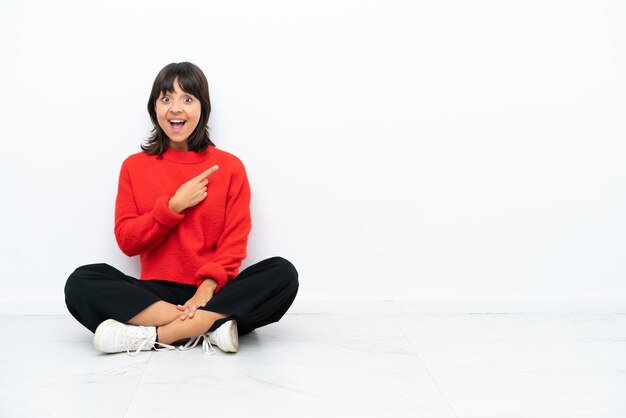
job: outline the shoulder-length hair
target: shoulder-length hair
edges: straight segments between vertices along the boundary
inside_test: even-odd
[[[186,62],[168,64],[158,74],[153,84],[147,107],[153,126],[152,132],[145,144],[141,146],[142,150],[148,154],[161,156],[169,148],[169,139],[158,123],[156,112],[156,103],[161,94],[174,92],[174,81],[177,79],[181,89],[186,93],[191,94],[201,102],[201,115],[197,126],[188,139],[188,151],[202,152],[215,144],[210,140],[208,132],[208,122],[211,110],[207,79],[201,70],[194,64]]]

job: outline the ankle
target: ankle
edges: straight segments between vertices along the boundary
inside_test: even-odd
[[[169,339],[167,335],[167,331],[163,329],[165,327],[160,326],[156,328],[156,342],[163,344],[171,344],[174,342]]]

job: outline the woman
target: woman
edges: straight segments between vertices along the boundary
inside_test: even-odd
[[[250,229],[250,190],[244,166],[237,157],[216,148],[209,138],[207,125],[211,109],[206,78],[198,66],[185,62],[169,64],[161,70],[154,81],[147,108],[155,130],[140,152],[127,158],[121,167],[115,213],[115,236],[122,251],[129,256],[139,255],[141,262],[141,281],[131,277],[104,263],[79,267],[69,278],[65,287],[66,305],[73,316],[94,333],[94,347],[107,353],[171,349],[176,341],[191,339],[182,349],[192,348],[202,339],[205,352],[214,344],[226,352],[237,352],[239,344],[238,336],[279,320],[293,302],[298,289],[297,271],[291,263],[280,257],[271,258],[249,267],[238,274],[238,269],[246,255],[247,240]]]

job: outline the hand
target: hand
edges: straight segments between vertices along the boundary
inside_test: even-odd
[[[170,208],[177,213],[179,213],[188,208],[195,206],[207,197],[207,191],[208,177],[219,168],[216,164],[204,172],[188,181],[179,187],[174,196],[170,199],[168,204]]]
[[[216,281],[212,279],[205,279],[203,283],[198,288],[194,296],[187,301],[184,305],[177,305],[177,308],[183,313],[180,317],[181,320],[190,319],[195,315],[195,312],[198,308],[205,307],[209,300],[213,297],[214,291],[217,285]]]

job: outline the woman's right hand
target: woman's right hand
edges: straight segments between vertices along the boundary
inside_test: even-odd
[[[195,206],[207,197],[207,191],[208,177],[219,168],[216,164],[204,172],[188,181],[179,187],[175,194],[169,201],[168,205],[170,209],[177,213],[179,213],[188,208]]]

